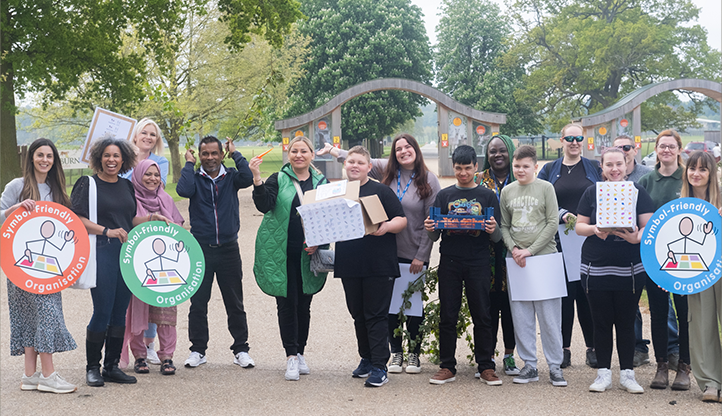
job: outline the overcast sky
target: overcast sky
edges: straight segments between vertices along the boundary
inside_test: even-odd
[[[691,0],[701,9],[698,23],[707,29],[708,33],[708,44],[712,47],[722,51],[722,34],[721,30],[722,22],[722,1],[718,0]],[[438,15],[437,17],[439,0],[411,0],[412,3],[418,6],[422,9],[424,15],[426,30],[432,45],[436,43],[436,38],[435,29],[439,21]],[[491,0],[500,5],[502,10],[505,8],[503,0]]]

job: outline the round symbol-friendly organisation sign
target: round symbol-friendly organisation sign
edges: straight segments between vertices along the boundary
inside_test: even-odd
[[[196,293],[203,279],[205,267],[204,255],[198,243],[190,233],[177,224],[154,221],[143,223],[133,228],[128,234],[128,241],[122,245],[120,259],[120,269],[128,288],[138,299],[152,306],[169,307],[177,305],[189,299]]]
[[[15,285],[28,292],[39,294],[46,294],[58,292],[74,284],[84,271],[88,263],[89,251],[89,241],[87,231],[79,218],[68,208],[55,202],[37,201],[35,211],[29,211],[21,207],[11,213],[2,224],[0,246],[0,262],[3,270],[7,276]]]
[[[682,198],[671,201],[657,210],[646,224],[641,243],[641,256],[645,270],[655,283],[669,292],[684,295],[702,292],[717,282],[722,274],[722,235],[722,221],[717,209],[711,204],[698,198]]]

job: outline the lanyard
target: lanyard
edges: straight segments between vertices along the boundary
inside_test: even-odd
[[[403,191],[403,193],[401,192],[400,175],[400,168],[397,172],[397,191],[396,191],[399,201],[401,201],[405,195],[411,183],[415,176],[415,172],[413,173],[412,174]]]
[[[498,182],[495,175],[491,169],[489,169],[489,173],[491,174],[494,181],[495,194],[496,194],[499,203],[500,201],[500,194],[502,189],[507,185],[510,174],[511,173],[508,173],[503,184],[501,186],[499,189]]]

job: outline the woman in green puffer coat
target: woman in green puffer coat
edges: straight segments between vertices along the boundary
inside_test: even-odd
[[[321,290],[326,280],[326,273],[313,274],[310,270],[310,256],[318,247],[306,247],[301,219],[296,210],[301,203],[294,181],[298,183],[304,193],[326,182],[326,178],[311,164],[314,157],[313,145],[307,137],[299,136],[289,142],[288,161],[279,172],[273,174],[264,182],[261,177],[260,169],[261,157],[254,157],[249,164],[254,180],[253,200],[257,209],[265,215],[257,234],[255,249],[254,273],[258,284],[263,292],[276,298],[280,333],[287,358],[286,380],[299,380],[299,375],[310,373],[303,354],[309,332],[310,316],[310,306],[313,295]]]

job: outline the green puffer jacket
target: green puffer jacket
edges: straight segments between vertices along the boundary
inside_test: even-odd
[[[291,178],[298,179],[289,164],[287,163],[281,169],[278,175],[278,193],[275,208],[265,214],[257,233],[255,248],[254,274],[258,285],[263,292],[272,296],[287,297],[287,249],[288,227],[292,202],[297,193],[296,189]],[[319,273],[317,277],[310,269],[310,257],[303,251],[301,260],[303,289],[303,294],[314,294],[319,292],[325,284],[327,273]],[[325,176],[311,168],[312,181],[314,190],[320,184],[326,182]]]

